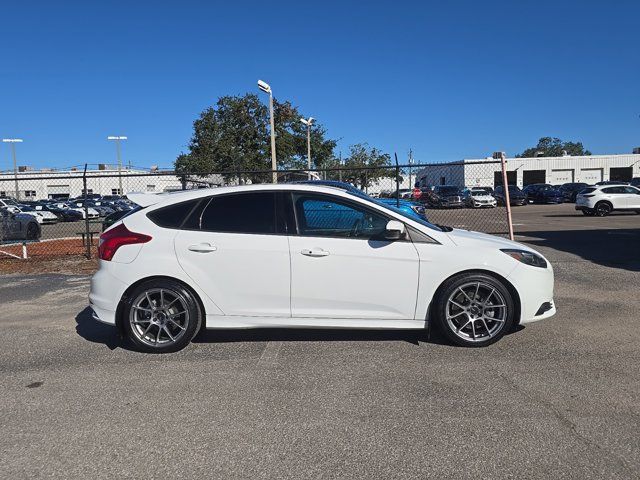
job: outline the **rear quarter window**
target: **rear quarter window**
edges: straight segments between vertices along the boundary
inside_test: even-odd
[[[195,208],[200,202],[201,198],[187,201],[174,204],[154,210],[148,213],[147,216],[152,222],[161,227],[175,229],[180,228]]]

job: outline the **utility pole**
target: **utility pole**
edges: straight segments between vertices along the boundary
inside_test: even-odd
[[[501,166],[502,172],[504,193],[507,216],[509,235],[510,240],[514,241],[514,235],[512,219],[510,201],[510,196],[506,166],[506,152],[493,152],[493,158],[501,161]]]
[[[258,80],[258,88],[269,95],[270,128],[271,144],[271,152],[272,174],[272,183],[277,183],[277,167],[276,154],[275,131],[274,113],[273,98],[272,90],[269,84],[261,80]]]
[[[120,141],[129,139],[125,136],[108,136],[106,139],[111,140],[116,142],[116,148],[118,167],[119,190],[119,194],[122,195],[124,194],[123,188],[121,170],[122,172],[122,163],[121,156]]]
[[[409,152],[409,161],[408,159],[409,167],[409,188],[411,189],[413,188],[412,179],[412,168],[413,162],[412,149],[410,149]]]
[[[24,140],[17,138],[6,138],[1,140],[5,143],[9,143],[11,148],[12,154],[14,172],[15,192],[15,197],[18,202],[20,198],[18,180],[18,173],[16,153],[15,146],[16,143],[22,143]]]
[[[314,120],[313,116],[308,118],[309,119],[301,118],[300,120],[307,128],[307,157],[308,175],[308,179],[311,180],[311,126]]]

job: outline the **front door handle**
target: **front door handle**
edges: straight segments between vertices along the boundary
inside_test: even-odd
[[[324,257],[330,255],[330,252],[327,251],[320,248],[315,248],[311,249],[304,249],[299,252],[303,255],[313,257]]]
[[[200,243],[198,244],[193,244],[188,247],[188,250],[201,253],[206,253],[213,252],[217,250],[217,246],[213,246],[208,243]]]

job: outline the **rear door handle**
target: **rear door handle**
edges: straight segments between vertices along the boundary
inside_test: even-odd
[[[304,249],[299,252],[303,255],[313,257],[324,257],[330,255],[330,252],[327,251],[319,248],[316,248],[312,249]]]
[[[188,247],[188,250],[201,253],[206,253],[213,252],[217,250],[217,247],[211,245],[207,243],[200,243],[198,244],[193,244]]]

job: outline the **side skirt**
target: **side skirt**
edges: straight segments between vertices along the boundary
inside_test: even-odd
[[[423,320],[392,320],[368,319],[311,318],[267,317],[224,316],[206,315],[206,329],[240,329],[263,328],[322,328],[369,329],[427,329],[427,323]]]

